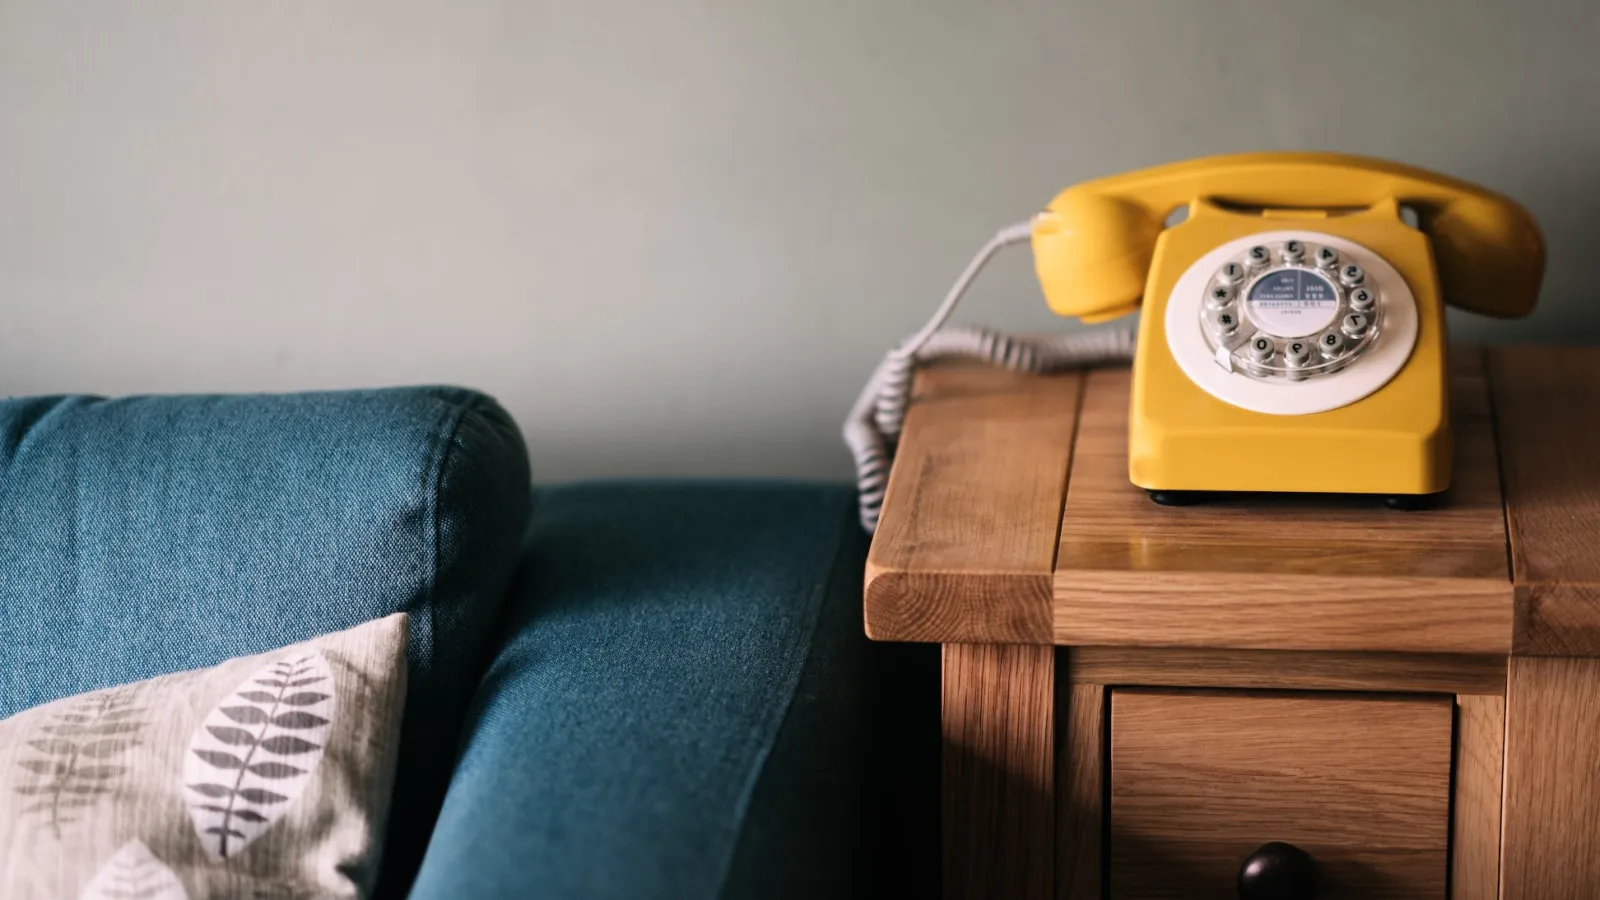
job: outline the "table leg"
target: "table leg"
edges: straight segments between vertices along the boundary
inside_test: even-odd
[[[942,772],[943,890],[944,898],[1012,898],[1016,900],[1048,900],[1053,890],[1054,846],[1054,740],[1055,648],[1048,646],[948,644],[943,647],[942,708],[943,748]]]
[[[1456,695],[1456,728],[1452,814],[1450,900],[1498,900],[1501,824],[1504,787],[1503,777],[1505,722],[1505,697],[1496,695],[1460,695]]]
[[[1551,900],[1600,896],[1600,659],[1513,657],[1509,663],[1506,709],[1504,796],[1501,857],[1501,900]]]
[[[1067,684],[1064,678],[1058,682],[1057,819],[1056,900],[1100,900],[1103,894],[1102,847],[1105,822],[1104,799],[1107,762],[1105,755],[1107,688],[1100,684],[1081,683]],[[1067,651],[1058,651],[1058,666],[1067,667],[1060,662]]]

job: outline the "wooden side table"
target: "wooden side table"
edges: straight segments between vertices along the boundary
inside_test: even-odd
[[[865,625],[873,639],[943,643],[943,867],[946,898],[1233,898],[1240,864],[1261,845],[1282,841],[1310,855],[1320,875],[1320,897],[1560,900],[1600,897],[1600,349],[1455,346],[1451,352],[1457,476],[1449,500],[1437,510],[1398,513],[1368,499],[1244,498],[1185,508],[1158,508],[1126,480],[1127,370],[1026,377],[977,368],[937,368],[920,373],[865,577]]]

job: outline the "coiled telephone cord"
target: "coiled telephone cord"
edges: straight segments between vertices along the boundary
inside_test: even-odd
[[[1000,230],[973,258],[924,328],[889,352],[866,383],[843,426],[843,438],[852,455],[856,469],[860,523],[868,533],[875,531],[882,506],[895,445],[903,426],[916,366],[942,360],[973,360],[1015,372],[1044,373],[1132,360],[1134,349],[1134,331],[1130,327],[1073,333],[1035,340],[1006,335],[984,327],[944,328],[945,322],[988,260],[1004,247],[1030,240],[1031,222],[1023,222]]]

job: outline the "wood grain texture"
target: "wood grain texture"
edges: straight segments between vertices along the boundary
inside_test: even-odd
[[[1481,353],[1472,347],[1452,352],[1452,412],[1455,437],[1455,482],[1449,498],[1439,509],[1398,514],[1367,498],[1254,497],[1219,499],[1189,508],[1159,508],[1127,480],[1128,371],[1102,370],[1088,374],[1060,533],[1055,580],[1054,636],[1058,643],[1077,645],[1196,646],[1302,650],[1352,650],[1502,654],[1510,649],[1513,605],[1497,467]]]
[[[1600,896],[1600,659],[1518,657],[1510,661],[1506,713],[1500,898],[1504,900],[1568,900]]]
[[[1505,657],[1384,653],[1219,650],[1179,648],[1085,647],[1073,648],[1066,660],[1069,682],[1124,686],[1240,688],[1299,690],[1504,694],[1506,674]]]
[[[1600,406],[1600,353],[1591,348],[1551,347],[1506,347],[1489,350],[1489,365],[1503,478],[1513,574],[1516,585],[1515,653],[1529,655],[1600,656],[1600,552],[1596,552],[1594,537],[1600,530],[1600,420],[1592,412]]]
[[[986,369],[933,367],[920,373],[865,572],[865,618],[868,635],[879,640],[1016,643],[1051,643],[1052,574],[1059,517],[1081,390],[1081,375],[1027,376]]]
[[[1054,648],[1048,646],[946,645],[943,649],[942,727],[944,743],[942,765],[943,894],[947,898],[1017,898],[1044,900],[1052,895],[1054,868]]]
[[[1500,894],[1498,886],[1505,700],[1503,696],[1461,695],[1456,698],[1455,770],[1452,811],[1451,866],[1451,900],[1496,900]]]
[[[1106,767],[1105,688],[1091,684],[1070,685],[1058,679],[1058,719],[1057,780],[1058,788],[1056,870],[1056,900],[1101,900],[1103,889],[1102,856]]]
[[[1285,840],[1312,854],[1321,869],[1319,899],[1445,898],[1446,890],[1453,709],[1449,697],[1423,697],[1118,690],[1111,691],[1111,899],[1234,900],[1237,871],[1243,859],[1266,841]]]

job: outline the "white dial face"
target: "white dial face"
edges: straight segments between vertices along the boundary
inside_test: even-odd
[[[1339,249],[1318,243],[1312,236],[1276,241],[1257,235],[1258,242],[1222,261],[1205,285],[1203,303],[1199,312],[1202,328],[1220,366],[1261,379],[1299,382],[1326,377],[1347,367],[1376,347],[1383,329],[1381,278],[1370,279],[1354,258],[1343,261]]]
[[[1402,369],[1416,343],[1419,323],[1415,301],[1404,279],[1386,260],[1365,247],[1343,238],[1314,232],[1274,231],[1239,238],[1206,253],[1182,274],[1169,296],[1163,320],[1168,348],[1184,373],[1207,393],[1231,405],[1258,412],[1281,415],[1311,414],[1344,407],[1382,388]]]
[[[1325,329],[1332,323],[1339,310],[1339,294],[1334,284],[1319,273],[1303,268],[1284,268],[1270,271],[1259,277],[1246,291],[1246,302],[1251,320],[1262,330],[1275,337],[1294,338],[1309,336]]]

